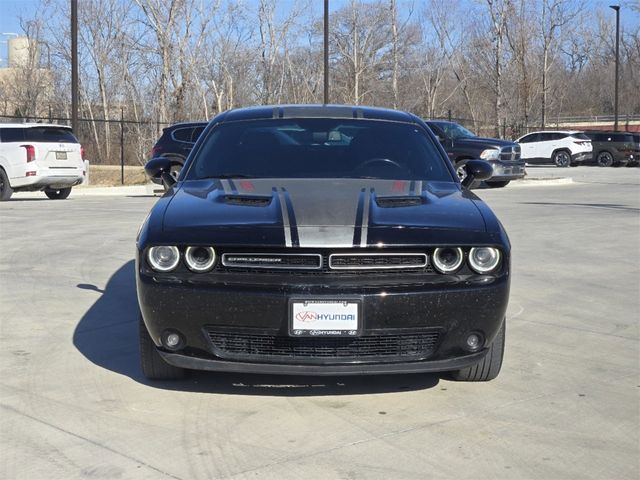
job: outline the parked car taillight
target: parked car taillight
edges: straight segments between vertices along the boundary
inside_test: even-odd
[[[162,151],[163,150],[161,146],[156,145],[156,146],[153,147],[151,151],[151,155],[150,158],[154,158],[159,155]]]
[[[32,145],[22,145],[20,146],[26,149],[27,159],[27,163],[31,162],[35,160],[35,147]]]
[[[587,145],[591,143],[591,141],[578,140],[574,140],[573,144],[574,143],[578,145]]]

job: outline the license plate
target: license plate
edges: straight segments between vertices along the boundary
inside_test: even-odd
[[[337,299],[325,300],[291,299],[289,305],[289,333],[293,336],[357,336],[361,329],[361,301],[357,299]]]
[[[67,152],[55,152],[56,156],[56,160],[67,160]]]

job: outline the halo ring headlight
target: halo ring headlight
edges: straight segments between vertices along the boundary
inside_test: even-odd
[[[185,256],[185,261],[189,269],[195,272],[200,273],[211,270],[215,264],[216,260],[216,254],[214,248],[210,247],[196,246],[191,246],[186,249]]]
[[[435,268],[441,273],[447,274],[452,273],[458,270],[462,264],[464,259],[464,255],[462,249],[457,247],[439,247],[434,250],[433,257],[433,263]]]
[[[499,249],[491,247],[475,247],[470,250],[468,259],[470,267],[476,272],[480,274],[488,273],[496,269],[500,262],[501,254]]]
[[[180,260],[180,252],[176,246],[156,246],[149,248],[147,254],[147,260],[153,269],[160,272],[168,272],[176,268]]]

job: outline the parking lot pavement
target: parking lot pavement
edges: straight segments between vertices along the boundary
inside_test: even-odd
[[[571,185],[481,190],[477,193],[492,206],[508,230],[513,246],[513,278],[504,369],[497,380],[483,384],[456,383],[433,375],[322,378],[195,373],[189,380],[173,383],[150,383],[142,379],[138,363],[133,255],[135,232],[156,199],[144,197],[72,197],[64,202],[21,198],[0,205],[0,447],[2,454],[0,477],[9,479],[138,478],[160,479],[265,478],[382,478],[637,479],[640,473],[640,396],[638,315],[640,311],[640,169],[603,169],[582,167],[566,171],[583,176]]]

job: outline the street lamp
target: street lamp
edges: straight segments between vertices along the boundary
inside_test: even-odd
[[[609,5],[616,13],[616,34],[615,57],[615,83],[614,106],[614,130],[617,131],[618,129],[618,107],[619,75],[619,45],[620,29],[619,31],[620,23],[620,5]]]

